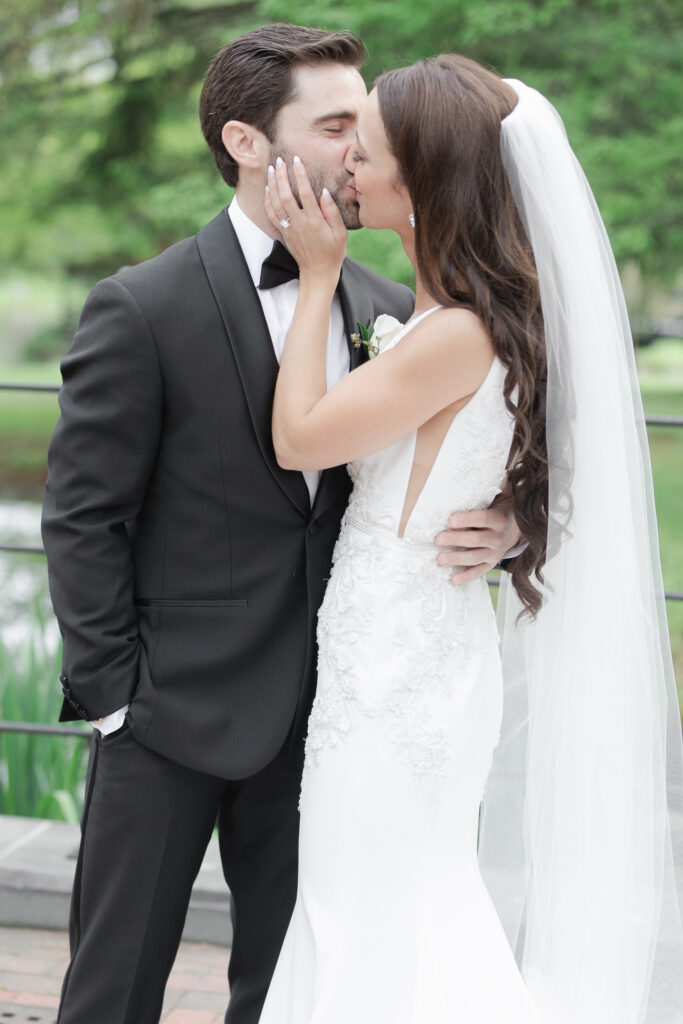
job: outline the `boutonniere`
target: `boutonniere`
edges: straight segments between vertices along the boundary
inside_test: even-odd
[[[386,314],[381,314],[375,321],[374,325],[358,323],[359,332],[351,334],[351,341],[356,349],[364,347],[369,359],[373,358],[381,353],[387,345],[404,326],[395,318]]]

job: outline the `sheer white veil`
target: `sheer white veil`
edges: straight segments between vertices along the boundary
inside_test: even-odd
[[[536,91],[515,80],[508,81],[518,94],[517,106],[501,125],[501,145],[505,169],[533,251],[539,276],[548,358],[547,433],[550,473],[548,557],[543,607],[534,622],[518,618],[522,605],[505,579],[499,598],[505,692],[504,722],[482,810],[479,864],[544,1024],[680,1024],[683,1020],[683,934],[680,908],[683,818],[683,762],[680,719],[665,615],[649,454],[628,321],[615,262],[595,201],[554,108]]]

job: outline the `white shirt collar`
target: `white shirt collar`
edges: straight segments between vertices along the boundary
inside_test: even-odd
[[[263,262],[271,252],[273,245],[273,240],[246,215],[239,205],[237,198],[235,195],[228,207],[228,213],[244,255],[246,263],[255,286],[258,287]]]

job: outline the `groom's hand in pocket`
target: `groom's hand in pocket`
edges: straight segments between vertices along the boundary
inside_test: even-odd
[[[449,528],[436,535],[435,544],[441,549],[436,559],[440,565],[454,567],[451,582],[457,585],[479,578],[499,564],[503,558],[517,555],[521,535],[513,514],[511,499],[506,479],[502,484],[502,492],[498,494],[488,509],[453,513],[448,519]]]

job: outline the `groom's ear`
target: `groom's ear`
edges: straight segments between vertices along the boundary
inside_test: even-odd
[[[238,166],[255,170],[266,168],[270,149],[270,145],[265,135],[253,126],[247,123],[235,120],[231,120],[224,124],[221,135],[222,141],[226,150]]]

